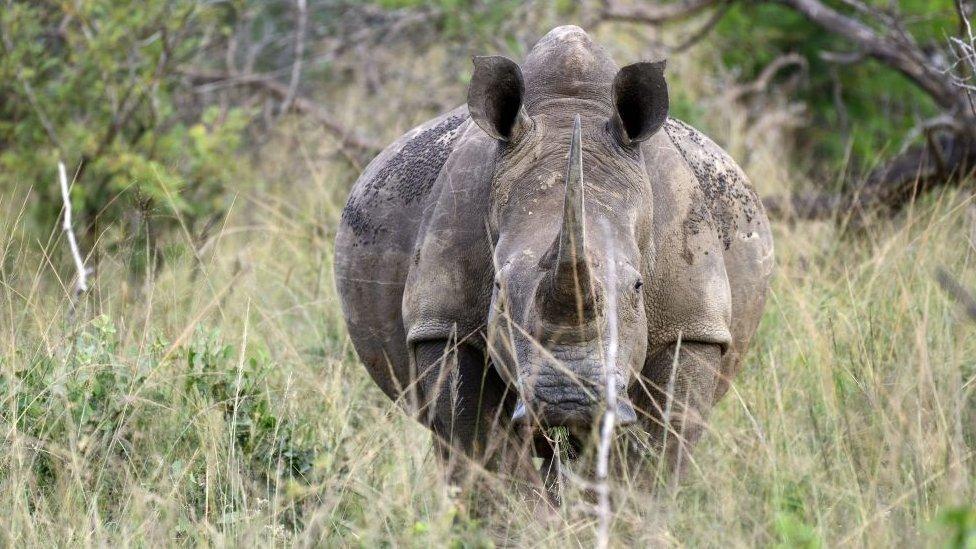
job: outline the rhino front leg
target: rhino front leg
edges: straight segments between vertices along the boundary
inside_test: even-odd
[[[508,421],[515,398],[481,351],[474,346],[465,344],[456,345],[448,340],[419,342],[415,348],[415,363],[418,375],[421,402],[417,417],[434,432],[442,461],[447,465],[449,477],[456,481],[466,469],[465,461],[473,461],[491,470],[517,475],[523,478],[539,473],[527,473],[526,468],[531,468],[532,441],[509,429]]]
[[[486,435],[481,428],[483,424],[479,417],[486,410],[500,405],[500,397],[491,385],[491,380],[477,373],[485,370],[484,357],[469,345],[456,346],[447,340],[420,342],[415,349],[415,363],[418,373],[421,397],[419,419],[432,430],[445,445],[442,451],[459,450],[470,456],[482,445]]]
[[[692,342],[670,345],[647,360],[634,400],[644,411],[651,442],[660,452],[673,479],[679,479],[686,471],[691,459],[691,450],[704,432],[713,403],[713,397],[720,370],[722,357],[721,347],[715,344]]]

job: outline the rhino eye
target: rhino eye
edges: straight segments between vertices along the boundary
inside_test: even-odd
[[[643,286],[643,282],[641,279],[637,279],[634,285],[634,287],[635,291],[639,291],[642,287]]]

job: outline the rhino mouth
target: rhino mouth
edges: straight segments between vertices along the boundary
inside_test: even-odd
[[[600,422],[607,412],[606,382],[601,365],[597,365],[593,373],[601,373],[599,377],[592,375],[573,378],[564,373],[555,374],[550,370],[540,375],[522,377],[520,396],[512,416],[512,421],[517,424],[528,425],[544,429],[552,427],[573,427],[580,428],[591,427]],[[637,421],[635,410],[626,398],[626,390],[618,384],[614,418],[616,425],[629,425]]]

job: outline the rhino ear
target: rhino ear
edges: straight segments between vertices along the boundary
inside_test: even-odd
[[[522,73],[518,65],[510,59],[500,56],[477,56],[473,58],[474,70],[468,92],[468,106],[470,115],[476,124],[491,137],[503,141],[515,140],[529,123],[528,117],[523,108],[524,84]]]
[[[669,104],[667,84],[664,77],[665,61],[636,63],[621,68],[615,78],[613,85],[613,96],[615,112],[612,122],[618,139],[625,145],[644,141],[656,133],[665,122],[668,114]]]

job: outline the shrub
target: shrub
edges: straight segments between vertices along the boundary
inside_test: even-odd
[[[71,197],[90,246],[106,227],[123,229],[108,245],[135,238],[153,241],[158,231],[177,224],[177,215],[193,231],[216,221],[228,205],[223,188],[247,180],[248,168],[237,154],[249,116],[245,108],[202,108],[179,74],[181,65],[202,54],[212,35],[220,36],[233,12],[198,0],[151,0],[139,3],[92,0],[78,3],[8,2],[0,13],[3,54],[0,59],[0,192],[31,189],[30,216],[34,229],[46,234],[55,224],[62,205],[56,180],[57,160],[63,160],[76,178]],[[162,209],[176,216],[160,216]]]

